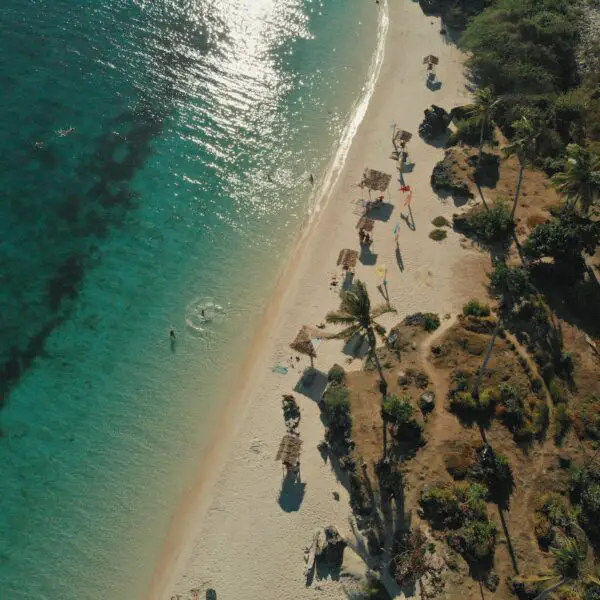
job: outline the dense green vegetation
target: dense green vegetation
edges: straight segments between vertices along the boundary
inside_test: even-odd
[[[497,0],[481,14],[473,19],[461,39],[463,46],[473,53],[468,62],[475,78],[487,85],[493,85],[497,93],[538,94],[557,92],[567,89],[575,84],[575,49],[578,35],[576,4],[568,0]]]

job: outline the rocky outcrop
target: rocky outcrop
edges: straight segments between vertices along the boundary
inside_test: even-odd
[[[453,149],[448,149],[445,153],[444,159],[436,164],[431,175],[431,186],[436,193],[447,193],[457,197],[473,197],[468,185],[459,175],[454,168],[457,162],[453,154]]]
[[[419,135],[427,141],[432,140],[440,136],[446,132],[451,120],[450,114],[444,109],[436,105],[432,105],[431,108],[425,110],[424,113],[425,117],[419,126]]]

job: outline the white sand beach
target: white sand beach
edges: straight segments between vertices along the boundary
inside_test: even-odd
[[[417,134],[424,109],[435,103],[447,109],[468,102],[461,53],[441,36],[439,19],[425,16],[414,0],[392,0],[389,7],[374,4],[373,10],[388,10],[390,21],[382,69],[366,115],[358,131],[338,183],[296,245],[266,311],[239,382],[239,393],[231,400],[212,449],[197,482],[190,485],[147,598],[154,600],[205,598],[207,589],[215,589],[218,600],[273,600],[346,597],[342,581],[316,580],[306,587],[303,555],[315,529],[331,524],[350,535],[348,495],[316,448],[325,433],[316,399],[294,391],[309,360],[304,355],[297,364],[289,346],[301,326],[322,324],[326,313],[339,307],[338,291],[330,289],[331,273],[342,274],[335,262],[342,248],[360,249],[356,226],[359,216],[355,202],[368,194],[356,186],[366,166],[393,174],[386,198],[390,211],[379,211],[373,234],[372,254],[357,263],[355,277],[366,282],[374,305],[384,300],[376,288],[381,281],[375,265],[386,265],[389,299],[399,314],[386,316],[380,321],[388,327],[412,312],[427,311],[455,314],[467,299],[479,293],[485,261],[477,251],[462,248],[458,235],[448,228],[448,238],[440,243],[429,239],[432,218],[443,214],[449,221],[457,210],[451,199],[443,201],[430,190],[431,168],[443,157],[443,149],[426,144]],[[275,458],[281,437],[285,432],[280,399],[286,393],[294,394],[303,412],[299,430],[303,445],[301,457],[301,484],[282,491],[282,466]],[[409,229],[399,213],[407,213],[395,163],[390,157],[393,124],[415,134],[407,148],[415,169],[403,177],[412,190],[412,210],[416,230]],[[335,362],[350,370],[362,366],[358,359],[349,364],[341,342],[328,340],[319,345],[314,366],[325,374]],[[433,91],[426,86],[423,56],[432,53],[441,59],[437,72],[442,87]],[[271,371],[275,364],[288,365],[287,375]],[[399,222],[399,259],[393,231]],[[316,384],[313,396],[323,389]]]

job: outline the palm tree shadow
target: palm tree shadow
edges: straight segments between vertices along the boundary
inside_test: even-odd
[[[401,272],[405,271],[404,270],[404,265],[402,255],[399,247],[397,244],[395,251],[395,253],[396,261]]]
[[[328,379],[327,374],[314,368],[310,369],[307,369],[301,376],[294,388],[295,392],[307,397],[315,402],[320,403],[324,391],[327,385]]]
[[[343,353],[354,358],[363,358],[368,354],[369,350],[368,341],[365,336],[359,333],[356,333],[346,341],[342,350]]]
[[[278,501],[281,508],[286,512],[295,512],[299,510],[304,497],[306,484],[301,482],[299,473],[297,474],[289,472],[286,475],[283,481]]]

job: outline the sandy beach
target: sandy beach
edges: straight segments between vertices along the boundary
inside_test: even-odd
[[[389,205],[375,224],[371,253],[360,258],[354,277],[366,282],[374,305],[384,300],[377,288],[381,281],[375,265],[386,265],[389,300],[399,313],[380,319],[387,328],[417,310],[455,315],[465,301],[478,293],[485,260],[477,251],[463,248],[458,235],[449,229],[447,239],[439,243],[430,239],[431,220],[440,214],[449,219],[458,210],[451,199],[441,200],[431,190],[430,177],[433,166],[443,157],[443,149],[425,143],[417,134],[424,110],[433,103],[448,109],[468,102],[461,53],[441,35],[439,19],[425,16],[416,1],[394,0],[390,6],[374,5],[373,10],[389,10],[389,25],[382,68],[367,113],[355,137],[340,178],[296,244],[262,320],[239,382],[239,393],[230,401],[214,444],[196,483],[191,484],[176,518],[161,563],[157,566],[154,581],[146,597],[155,600],[204,598],[208,589],[215,589],[218,599],[253,600],[275,599],[346,598],[343,581],[317,580],[306,587],[303,555],[315,529],[331,524],[350,536],[350,509],[346,492],[317,448],[325,433],[315,398],[322,389],[317,385],[309,395],[295,390],[309,359],[303,355],[298,363],[289,346],[301,326],[322,324],[326,313],[339,307],[338,289],[329,287],[333,272],[342,275],[335,263],[341,248],[360,249],[356,226],[360,213],[355,201],[368,195],[356,186],[366,166],[393,174],[385,200]],[[281,407],[281,395],[293,393],[303,412],[299,430],[302,441],[301,470],[302,485],[282,489],[282,467],[274,458],[285,430]],[[412,190],[412,211],[415,227],[412,231],[399,214],[407,213],[395,163],[391,158],[393,125],[415,133],[407,148],[414,170],[403,177]],[[319,345],[314,367],[325,374],[335,362],[349,370],[362,368],[360,359],[350,362],[340,341],[326,340]],[[437,74],[442,86],[435,91],[426,87],[423,56],[432,53],[440,58]],[[394,229],[400,223],[399,256],[395,248]],[[277,363],[288,367],[287,375],[271,371]]]

